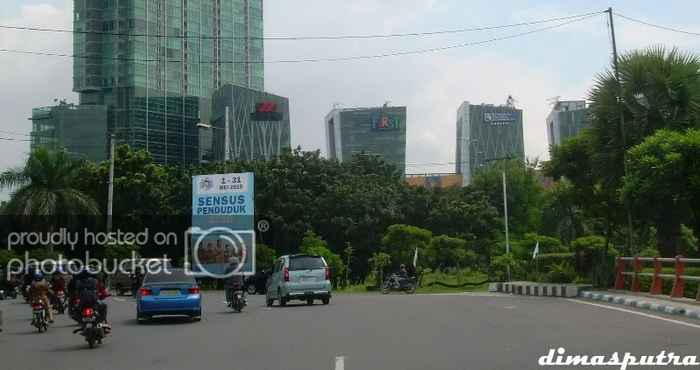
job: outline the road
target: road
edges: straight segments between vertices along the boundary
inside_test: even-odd
[[[267,369],[363,369],[537,369],[537,360],[551,348],[565,347],[567,353],[609,355],[616,351],[642,355],[655,355],[664,350],[686,355],[700,355],[700,325],[678,323],[559,298],[523,297],[482,293],[455,295],[336,295],[330,305],[265,307],[262,296],[250,296],[250,306],[241,314],[231,313],[222,305],[222,293],[206,292],[204,318],[199,322],[167,318],[140,326],[135,319],[135,305],[131,298],[110,298],[110,320],[114,326],[114,332],[101,347],[90,350],[81,336],[72,334],[73,324],[66,316],[59,316],[47,334],[37,334],[29,324],[31,314],[28,306],[12,301],[0,301],[5,319],[5,331],[0,334],[0,361],[3,369],[93,369],[100,370],[123,369],[137,370],[218,369],[246,370]]]

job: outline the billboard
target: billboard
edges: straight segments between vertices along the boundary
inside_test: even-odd
[[[385,112],[372,112],[370,118],[371,126],[373,130],[397,130],[401,129],[402,125],[402,119],[400,115],[396,114],[392,114]]]
[[[517,112],[484,112],[484,122],[493,125],[502,125],[511,123],[517,120]]]
[[[254,218],[254,173],[230,173],[193,176],[192,183],[192,227],[190,231],[190,243],[186,254],[191,260],[190,266],[193,273],[214,277],[225,277],[235,274],[251,275],[255,273],[255,233],[253,228]],[[240,262],[235,266],[231,264],[233,257],[237,257]]]

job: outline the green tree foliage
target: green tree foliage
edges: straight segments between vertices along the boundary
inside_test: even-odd
[[[638,216],[654,221],[657,233],[657,245],[662,256],[669,257],[685,253],[682,237],[682,224],[691,222],[699,216],[693,206],[700,203],[700,130],[694,129],[683,132],[662,129],[647,138],[629,151],[629,176],[625,177],[622,189],[622,198],[631,205]]]
[[[256,243],[256,270],[263,270],[270,271],[272,268],[277,257],[276,251],[269,246],[261,243]]]
[[[24,168],[8,170],[0,174],[0,189],[15,189],[10,200],[3,210],[7,214],[26,216],[94,215],[100,213],[93,198],[75,187],[75,181],[83,164],[79,161],[75,160],[63,151],[52,151],[42,148],[37,148],[29,157]]]
[[[443,271],[449,268],[459,268],[468,267],[475,268],[477,257],[475,252],[468,249],[468,245],[466,241],[462,239],[450,237],[445,235],[441,235],[432,238],[428,254],[430,262],[430,267]]]
[[[527,233],[520,239],[515,239],[511,241],[511,249],[516,259],[524,260],[528,261],[532,259],[534,249],[539,241],[539,253],[542,254],[563,253],[568,252],[567,247],[563,245],[559,239],[534,233]]]
[[[382,240],[382,244],[384,251],[392,256],[392,261],[394,265],[403,264],[408,265],[412,263],[416,247],[419,255],[419,265],[422,257],[426,255],[431,241],[432,237],[432,231],[409,225],[397,224],[389,226]]]
[[[513,232],[523,234],[527,232],[538,230],[541,222],[541,213],[544,191],[541,185],[540,178],[534,167],[517,159],[502,162],[494,162],[477,173],[474,178],[471,187],[487,195],[492,206],[498,210],[500,216],[503,217],[503,204],[502,173],[505,165],[506,171],[507,196],[509,219],[509,226]]]
[[[389,254],[382,252],[375,252],[372,256],[368,261],[371,271],[375,272],[377,277],[376,284],[377,287],[380,286],[383,281],[384,272],[387,267],[391,265],[391,257]]]
[[[307,231],[305,234],[300,246],[300,252],[304,254],[323,256],[331,270],[332,275],[332,279],[334,286],[337,286],[344,274],[345,266],[340,255],[334,253],[330,250],[326,241],[317,235],[312,231]]]

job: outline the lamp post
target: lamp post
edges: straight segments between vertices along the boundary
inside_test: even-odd
[[[507,183],[506,170],[507,160],[511,159],[510,155],[504,157],[488,159],[483,162],[487,163],[492,161],[503,160],[502,179],[503,202],[504,218],[505,237],[506,249],[506,255],[509,256],[510,255],[509,232],[508,212],[507,199]],[[507,264],[507,281],[511,281],[511,271],[510,266],[511,265]]]

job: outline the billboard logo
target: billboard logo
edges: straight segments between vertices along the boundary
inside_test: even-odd
[[[269,101],[266,101],[256,104],[256,112],[263,113],[277,112],[277,104],[274,102]]]
[[[484,122],[494,125],[506,125],[509,123],[516,121],[516,114],[513,112],[484,112]]]
[[[199,186],[199,190],[203,192],[208,192],[213,189],[214,185],[212,180],[208,177],[205,177],[200,180]]]
[[[251,121],[263,121],[267,122],[272,121],[279,121],[283,120],[283,114],[277,110],[278,106],[276,102],[270,101],[262,101],[264,102],[257,103],[255,107],[255,112],[251,113]]]
[[[396,130],[401,128],[401,117],[397,115],[392,115],[382,112],[373,112],[370,118],[372,130]]]

